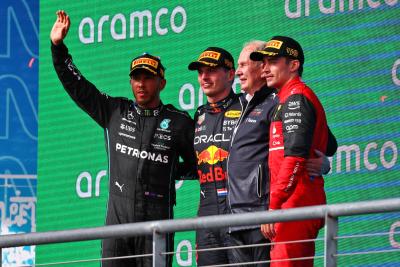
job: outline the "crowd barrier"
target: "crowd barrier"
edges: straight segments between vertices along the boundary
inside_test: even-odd
[[[292,241],[292,242],[324,241],[324,256],[316,256],[313,258],[323,258],[324,262],[324,266],[329,267],[337,266],[337,259],[341,256],[348,256],[348,254],[342,254],[338,253],[338,241],[347,238],[355,238],[367,235],[338,236],[339,217],[368,214],[392,212],[396,212],[400,211],[400,197],[391,199],[357,202],[325,205],[261,212],[248,213],[244,216],[240,214],[221,215],[182,219],[155,221],[97,227],[58,231],[41,232],[0,236],[0,255],[3,248],[34,245],[103,239],[132,236],[149,235],[153,236],[153,254],[136,255],[118,258],[137,257],[153,257],[153,266],[164,266],[166,255],[175,252],[169,252],[165,251],[165,239],[167,233],[185,231],[208,228],[219,228],[233,226],[249,225],[310,219],[325,218],[325,234],[323,239]],[[103,260],[110,260],[110,258],[104,258],[102,259],[89,259],[80,261],[68,262],[63,262],[62,264]],[[400,249],[395,249],[380,251],[375,251],[372,253],[399,253]],[[61,264],[59,263],[40,264],[44,266]],[[237,264],[219,265],[220,266],[233,266]],[[229,247],[215,249],[229,249]],[[241,263],[241,265],[248,264],[253,263]],[[290,260],[301,260],[301,258]],[[388,233],[379,233],[383,235]],[[262,245],[271,245],[272,243]]]

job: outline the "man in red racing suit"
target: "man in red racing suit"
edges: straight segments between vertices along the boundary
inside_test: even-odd
[[[264,60],[263,75],[266,79],[269,87],[275,87],[278,91],[279,103],[273,114],[270,131],[269,158],[269,164],[271,173],[270,198],[270,210],[326,204],[323,176],[310,176],[304,166],[307,159],[316,157],[315,150],[319,150],[323,153],[329,155],[329,151],[326,151],[328,139],[328,128],[324,109],[313,91],[302,82],[300,78],[304,61],[304,56],[300,45],[292,38],[280,36],[276,36],[267,43],[264,49],[253,53],[252,60]],[[275,243],[271,251],[271,266],[313,266],[313,257],[315,253],[315,246],[314,241],[287,243],[279,243],[290,241],[316,239],[319,230],[324,224],[323,219],[310,220],[269,224],[262,225],[262,232],[272,239]],[[288,260],[288,259],[307,257],[303,260]]]

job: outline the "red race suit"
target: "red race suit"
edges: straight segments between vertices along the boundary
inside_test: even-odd
[[[314,150],[316,149],[326,154],[328,139],[328,130],[325,112],[317,97],[311,89],[297,77],[286,84],[278,93],[279,103],[273,115],[270,131],[269,163],[271,174],[270,209],[286,209],[290,208],[326,204],[323,176],[310,176],[305,167],[306,159],[316,157]],[[313,266],[313,259],[303,260],[272,262],[277,260],[305,257],[313,257],[315,253],[315,243],[307,242],[283,244],[275,244],[271,251],[271,267],[300,266],[304,267]],[[319,230],[325,224],[323,219],[279,223],[275,224],[276,235],[272,242],[281,242],[297,240],[307,240],[316,238]]]

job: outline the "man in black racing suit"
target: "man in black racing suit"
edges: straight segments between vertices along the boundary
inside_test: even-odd
[[[234,78],[234,64],[233,58],[230,53],[221,48],[215,47],[210,47],[201,53],[197,61],[192,62],[188,65],[189,70],[197,70],[199,83],[203,91],[207,97],[207,103],[199,107],[195,114],[195,131],[194,146],[197,157],[197,169],[200,186],[200,200],[198,216],[227,214],[226,196],[227,192],[226,182],[227,176],[227,158],[229,153],[230,139],[237,121],[240,116],[242,108],[237,96],[232,89],[232,85]],[[197,249],[206,249],[210,248],[223,247],[228,245],[227,234],[227,229],[199,229],[196,233],[196,245]],[[197,254],[197,263],[199,266],[229,263],[228,258],[227,250],[216,250],[212,251],[199,251]]]
[[[93,84],[86,80],[72,62],[72,58],[63,42],[69,28],[70,22],[69,18],[64,11],[57,11],[57,18],[50,35],[52,43],[51,48],[54,66],[58,76],[65,89],[78,106],[91,116],[104,130],[109,166],[109,195],[106,222],[107,225],[119,224],[153,220],[168,219],[173,218],[173,206],[175,202],[175,179],[184,176],[189,176],[195,165],[195,156],[193,148],[193,139],[194,127],[193,120],[185,113],[178,110],[171,105],[165,105],[160,101],[159,94],[165,85],[164,70],[159,58],[146,54],[141,55],[132,61],[130,68],[131,85],[136,101],[121,97],[112,97],[100,92]],[[140,237],[142,236],[102,240],[102,257],[113,257],[152,253],[152,236]],[[103,262],[102,266],[152,266],[152,257],[119,260],[108,260]],[[168,251],[173,251],[173,234],[167,236],[166,247]],[[167,267],[172,265],[172,256],[167,256]],[[183,158],[184,162],[179,164],[179,157]]]

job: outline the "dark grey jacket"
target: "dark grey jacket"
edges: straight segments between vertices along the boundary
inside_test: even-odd
[[[228,205],[231,213],[241,213],[257,211],[264,211],[268,209],[269,197],[269,170],[268,166],[269,140],[269,132],[272,113],[277,103],[274,91],[265,86],[255,93],[248,104],[244,94],[239,98],[244,104],[244,108],[231,140],[230,153],[228,159]],[[232,228],[231,230],[242,229],[255,228],[260,226],[249,226],[245,227]]]

